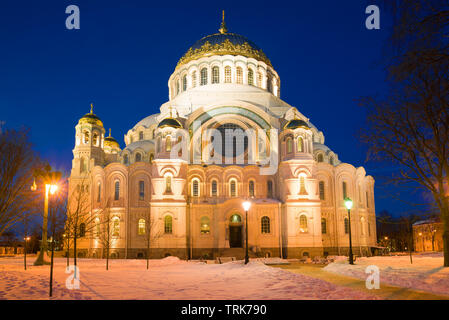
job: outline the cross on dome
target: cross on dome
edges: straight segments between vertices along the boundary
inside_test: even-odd
[[[228,32],[225,21],[225,12],[223,9],[222,14],[222,22],[220,27],[219,30],[220,33],[223,34]]]

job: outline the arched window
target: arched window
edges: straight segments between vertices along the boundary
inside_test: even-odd
[[[129,161],[128,156],[126,153],[123,158],[123,162],[126,166],[127,165]]]
[[[198,179],[194,179],[193,181],[192,179],[192,196],[195,197],[199,197],[199,181]]]
[[[270,218],[266,216],[263,216],[261,219],[261,233],[270,233]]]
[[[319,184],[319,192],[320,200],[325,200],[325,186],[324,181],[320,181]]]
[[[154,155],[152,154],[150,154],[150,156],[149,160],[150,164],[152,163],[154,159]]]
[[[369,195],[367,190],[366,193],[366,207],[369,208]]]
[[[98,134],[97,133],[93,133],[92,138],[92,143],[94,146],[98,146],[99,142]]]
[[[120,183],[121,182],[117,181],[116,180],[115,185],[114,200],[119,200],[120,194]]]
[[[321,232],[322,234],[326,234],[327,232],[327,222],[325,218],[322,218],[321,221]]]
[[[166,215],[164,219],[164,233],[168,234],[172,234],[172,216],[170,215]]]
[[[212,181],[211,190],[211,194],[214,198],[215,197],[218,195],[217,185],[217,181],[215,180]]]
[[[83,140],[84,144],[88,144],[89,142],[89,133],[88,131],[84,131],[83,138]]]
[[[207,70],[208,69],[205,68],[201,69],[201,83],[200,83],[203,87],[203,85],[207,85],[208,81]]]
[[[360,219],[361,231],[361,235],[364,236],[365,234],[365,221],[364,217],[361,217]]]
[[[200,222],[200,233],[203,234],[209,234],[210,232],[210,221],[209,217],[205,216],[202,216]]]
[[[166,187],[165,192],[167,194],[173,193],[172,192],[172,186],[171,188],[172,180],[172,176],[168,174],[168,175],[165,176]]]
[[[323,162],[323,155],[322,154],[318,154],[317,158],[317,162]]]
[[[236,83],[238,84],[242,84],[243,82],[243,72],[241,67],[237,67],[236,70]]]
[[[216,66],[212,68],[212,83],[214,84],[218,84],[220,82],[219,77],[219,67]]]
[[[268,180],[267,183],[267,198],[273,198],[273,184],[271,180]]]
[[[144,235],[146,232],[146,223],[145,219],[139,219],[138,224],[138,235]]]
[[[307,194],[305,187],[305,178],[302,176],[300,176],[300,192],[298,193],[303,194],[301,195]]]
[[[249,69],[248,72],[248,84],[250,85],[254,85],[254,73],[252,69]]]
[[[120,233],[120,221],[118,217],[114,217],[112,220],[112,236],[115,237],[119,237]]]
[[[345,234],[349,234],[349,219],[346,217],[344,220],[344,224]]]
[[[308,232],[307,219],[306,215],[302,214],[304,215],[301,215],[299,221],[300,219],[300,232],[302,233],[306,233]]]
[[[371,231],[370,224],[368,221],[368,235],[371,236]]]
[[[304,152],[304,144],[303,139],[302,137],[298,137],[297,142],[297,152]]]
[[[145,192],[145,185],[144,181],[139,181],[139,200],[143,201],[144,200]]]
[[[231,83],[231,68],[230,66],[226,66],[225,69],[225,83]]]
[[[79,235],[80,237],[84,237],[86,232],[86,227],[85,223],[81,223],[79,227]]]
[[[230,179],[230,196],[232,197],[236,197],[237,195],[237,191],[236,180],[232,179],[231,181]]]
[[[263,80],[262,73],[260,72],[257,73],[258,82],[258,86],[261,88],[263,88]]]
[[[254,197],[255,195],[255,185],[253,180],[249,181],[249,195],[250,197]]]
[[[171,150],[172,143],[171,142],[171,138],[172,137],[168,136],[166,138],[166,143],[165,148],[166,152],[170,152]]]
[[[101,184],[102,183],[98,182],[97,187],[97,202],[100,202],[101,200]]]
[[[140,153],[137,153],[135,157],[135,162],[140,162],[142,159],[142,157]]]
[[[241,216],[237,214],[233,214],[235,215],[232,215],[230,219],[230,223],[240,223],[242,222],[241,217]]]
[[[193,71],[191,78],[192,80],[192,88],[195,88],[197,85],[197,78],[196,71]]]
[[[347,198],[347,184],[348,183],[344,182],[342,184],[343,200]]]
[[[329,160],[329,163],[332,165],[334,165],[334,158],[332,155]]]
[[[185,91],[187,90],[187,77],[185,74],[182,78],[182,90]]]
[[[177,143],[179,148],[178,153],[178,157],[180,157],[181,159],[182,155],[182,144],[181,146],[182,141],[182,137],[180,135],[177,140]]]
[[[270,75],[267,78],[267,91],[270,91],[268,92],[272,93],[272,79]]]
[[[292,138],[290,137],[288,137],[286,142],[287,146],[287,153],[292,153],[293,149],[293,147]]]

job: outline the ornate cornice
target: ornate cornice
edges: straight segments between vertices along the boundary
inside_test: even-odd
[[[240,55],[244,56],[265,62],[267,65],[272,66],[270,61],[262,50],[254,49],[247,41],[242,44],[236,44],[232,43],[229,39],[225,39],[223,42],[212,45],[208,40],[200,48],[194,49],[190,48],[178,62],[176,69],[185,64],[191,61],[199,59],[202,57],[217,55]]]

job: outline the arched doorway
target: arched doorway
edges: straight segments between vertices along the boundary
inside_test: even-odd
[[[233,214],[230,219],[229,226],[229,242],[230,248],[242,248],[243,246],[242,225],[243,227],[242,221],[242,217],[238,214]]]

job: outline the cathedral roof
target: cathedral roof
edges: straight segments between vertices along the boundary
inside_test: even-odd
[[[285,126],[284,129],[294,129],[302,127],[307,128],[309,129],[310,127],[304,120],[298,119],[292,119],[294,120],[290,120]]]
[[[158,128],[169,127],[178,128],[182,128],[182,127],[181,123],[177,120],[173,118],[165,118],[158,124]]]
[[[91,109],[90,113],[85,114],[79,121],[79,124],[92,124],[97,125],[103,127],[103,124],[99,117],[93,113],[93,106],[91,103]]]
[[[104,139],[104,146],[108,146],[112,148],[120,148],[119,144],[116,139],[111,136],[111,129],[109,129],[109,136]]]
[[[253,42],[242,35],[234,33],[228,33],[224,19],[224,12],[223,14],[223,21],[219,30],[219,33],[209,35],[199,40],[182,56],[177,65],[177,68],[193,60],[199,59],[203,57],[215,55],[239,55],[251,58],[265,62],[267,65],[271,66],[271,63],[263,51]]]

